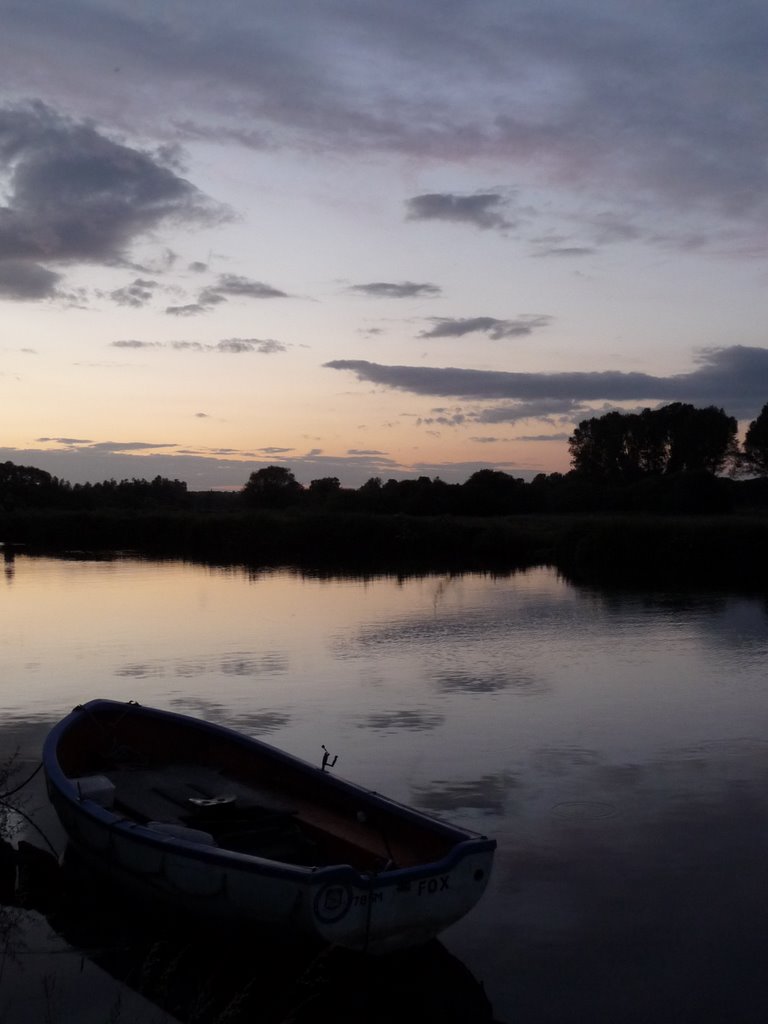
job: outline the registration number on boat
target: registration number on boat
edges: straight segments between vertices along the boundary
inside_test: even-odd
[[[417,895],[421,896],[426,895],[432,895],[449,889],[449,875],[443,875],[424,879],[420,879],[417,888]]]
[[[352,898],[352,906],[367,906],[369,903],[372,904],[378,903],[383,901],[383,892],[374,892],[369,894],[353,895]]]

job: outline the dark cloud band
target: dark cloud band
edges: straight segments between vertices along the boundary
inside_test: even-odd
[[[374,282],[350,286],[348,290],[353,293],[364,295],[371,297],[396,298],[431,297],[439,295],[441,291],[440,287],[430,283],[418,283],[406,281],[397,283],[391,282]]]
[[[432,327],[420,332],[420,338],[462,337],[472,333],[484,333],[495,340],[511,337],[529,336],[535,330],[546,326],[552,321],[552,317],[545,315],[526,315],[513,319],[504,320],[485,316],[470,318],[449,318],[439,317],[431,318]]]
[[[406,215],[408,220],[433,220],[464,223],[468,223],[482,229],[509,229],[514,225],[506,216],[507,199],[499,193],[479,193],[468,195],[448,193],[431,193],[414,196],[406,201]]]
[[[763,405],[768,391],[768,349],[740,346],[705,350],[699,357],[700,366],[689,373],[663,377],[643,373],[612,371],[555,373],[521,373],[467,369],[384,365],[361,360],[336,360],[323,364],[328,368],[351,371],[359,380],[394,389],[421,395],[457,397],[476,400],[515,400],[556,399],[574,401],[612,401],[619,402],[649,400],[671,401],[682,400],[698,403],[723,405],[730,414],[743,418],[755,415]]]

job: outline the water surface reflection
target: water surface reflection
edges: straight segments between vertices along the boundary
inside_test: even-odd
[[[324,744],[339,756],[337,774],[494,836],[499,844],[490,890],[471,915],[444,934],[444,947],[483,985],[497,1018],[526,1024],[615,1021],[764,1021],[768,1004],[761,941],[768,901],[765,848],[768,831],[768,614],[766,601],[725,594],[611,593],[572,587],[547,569],[501,576],[323,580],[286,573],[253,574],[176,563],[59,561],[16,556],[13,583],[0,591],[0,740],[4,754],[16,749],[33,768],[46,728],[78,702],[97,696],[131,699],[200,716],[256,735],[317,764]],[[28,809],[58,844],[40,789]]]
[[[515,910],[502,925],[486,917],[488,948],[497,959],[494,970],[510,969],[509,985],[518,1020],[534,1023],[554,1021],[601,1021],[758,1022],[766,1019],[768,983],[763,967],[762,939],[768,908],[764,843],[768,832],[768,752],[763,744],[744,743],[728,754],[721,750],[692,758],[687,750],[647,766],[594,766],[594,777],[583,798],[554,804],[546,826],[527,839],[508,831],[496,883]]]

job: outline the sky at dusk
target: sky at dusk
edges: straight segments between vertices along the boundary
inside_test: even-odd
[[[745,427],[768,401],[768,73],[768,6],[756,0],[305,0],[3,0],[0,47],[0,460],[36,466],[73,482],[161,475],[185,480],[192,490],[240,486],[262,465],[286,465],[302,483],[330,475],[355,488],[371,477],[463,479],[490,466],[524,478],[570,468],[567,440],[579,420],[615,409],[634,410],[680,401],[721,407]]]

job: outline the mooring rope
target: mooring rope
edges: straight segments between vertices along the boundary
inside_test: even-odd
[[[46,835],[37,823],[27,814],[19,808],[0,798],[0,805],[6,807],[23,818],[27,823],[33,827],[43,840],[53,855],[58,860],[60,855]]]
[[[41,761],[35,768],[29,776],[13,788],[4,793],[0,794],[0,805],[19,815],[37,832],[48,847],[51,852],[58,860],[59,856],[58,852],[38,824],[25,812],[20,808],[8,802],[8,798],[21,791],[24,787],[28,785],[43,767],[43,763]]]
[[[4,801],[9,797],[18,792],[28,784],[43,767],[43,763],[41,761],[31,774],[21,783],[12,789],[4,793],[0,793],[0,802]]]

